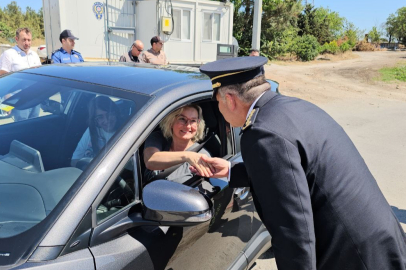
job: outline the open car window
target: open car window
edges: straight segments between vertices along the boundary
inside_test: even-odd
[[[136,114],[146,100],[145,96],[113,89],[104,87],[27,74],[13,74],[0,79],[0,106],[1,110],[0,129],[0,239],[15,236],[28,230],[39,223],[47,217],[81,175],[93,159],[108,152],[114,140],[114,135],[120,132],[132,115]]]

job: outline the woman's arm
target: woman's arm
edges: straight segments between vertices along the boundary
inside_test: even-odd
[[[212,172],[211,165],[210,165],[200,158],[207,155],[188,151],[176,151],[172,152],[168,151],[159,151],[159,149],[154,147],[148,147],[144,149],[144,160],[146,168],[150,170],[164,170],[168,168],[182,163],[187,162],[191,165],[196,168],[200,175],[207,177],[212,177]]]
[[[93,155],[92,154],[88,152],[92,152],[91,144],[90,133],[89,129],[88,127],[82,136],[72,156],[71,161],[71,166],[76,166],[77,161],[84,157]]]

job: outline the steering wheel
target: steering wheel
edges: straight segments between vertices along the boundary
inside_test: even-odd
[[[101,204],[105,206],[108,210],[109,209],[113,207],[122,206],[123,202],[121,201],[124,197],[127,200],[133,196],[134,196],[134,192],[127,182],[119,176],[118,176],[109,191],[109,194],[102,200]],[[83,172],[91,162],[93,158],[87,157],[83,157],[85,158],[81,158],[76,164],[76,168],[81,169]],[[129,203],[127,202],[127,203],[125,205]]]

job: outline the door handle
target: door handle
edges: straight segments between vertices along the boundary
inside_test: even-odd
[[[243,187],[245,188],[240,188],[236,189],[234,193],[236,196],[237,197],[241,200],[243,200],[247,197],[249,192],[249,188],[247,187]]]

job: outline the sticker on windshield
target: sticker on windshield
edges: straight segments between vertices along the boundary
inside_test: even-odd
[[[10,253],[6,252],[0,252],[0,257],[9,257],[10,255]]]

